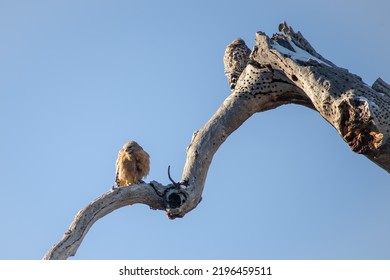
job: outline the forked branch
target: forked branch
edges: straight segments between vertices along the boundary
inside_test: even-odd
[[[243,57],[246,67],[239,69],[241,73],[233,91],[202,129],[194,133],[193,138],[187,149],[187,158],[180,183],[176,183],[168,174],[173,184],[165,186],[155,182],[148,184],[139,184],[119,188],[100,197],[81,210],[76,216],[72,224],[61,240],[45,255],[44,259],[65,259],[75,254],[83,239],[94,222],[120,207],[137,203],[148,204],[152,209],[165,210],[170,218],[182,217],[196,207],[201,199],[208,170],[214,155],[223,142],[250,117],[256,113],[272,109],[285,104],[300,104],[317,111],[334,127],[354,152],[362,154],[390,173],[390,86],[379,78],[371,87],[364,83],[361,78],[336,65],[317,53],[300,32],[296,33],[287,23],[282,23],[279,27],[280,34],[275,34],[271,38],[261,32],[256,33],[256,43],[249,57]],[[237,65],[241,67],[243,63],[234,61],[225,68]],[[229,58],[240,60],[240,56],[224,55]],[[227,51],[237,51],[231,45]]]

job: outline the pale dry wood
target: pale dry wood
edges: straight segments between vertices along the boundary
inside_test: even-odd
[[[169,184],[165,186],[155,182],[151,184],[138,184],[114,190],[103,195],[81,210],[76,216],[72,224],[61,240],[46,253],[43,259],[65,259],[75,254],[83,239],[94,222],[120,207],[137,203],[147,204],[152,208],[166,211],[170,219],[182,217],[200,203],[209,167],[216,152],[226,139],[249,118],[256,113],[272,109],[285,104],[300,104],[317,111],[338,131],[340,135],[350,146],[353,151],[364,155],[390,173],[390,86],[380,78],[370,87],[363,82],[361,78],[334,64],[318,54],[300,32],[296,33],[284,22],[278,27],[282,34],[276,34],[271,38],[261,32],[256,33],[256,42],[247,65],[240,77],[233,92],[228,96],[220,107],[203,128],[194,133],[191,143],[187,149],[187,157],[180,183]]]
[[[386,94],[389,96],[390,96],[390,85],[388,84],[380,78],[378,78],[374,83],[372,87],[372,88],[378,92]]]
[[[255,60],[261,64],[271,64],[273,69],[281,70],[297,86],[305,92],[314,105],[316,110],[337,130],[342,138],[346,141],[353,151],[364,155],[390,173],[390,103],[389,86],[380,78],[371,88],[358,76],[345,69],[339,67],[325,59],[312,48],[303,37],[301,33],[296,33],[284,22],[279,29],[284,32],[284,43],[291,45],[294,51],[287,50],[271,38],[260,32],[257,35],[256,47],[258,51],[252,53]],[[308,58],[302,60],[302,56]]]
[[[229,135],[255,113],[275,108],[285,104],[300,104],[317,111],[334,127],[355,152],[363,154],[390,173],[390,150],[389,146],[390,118],[390,103],[389,86],[379,78],[372,89],[363,82],[361,78],[336,65],[317,53],[300,32],[296,33],[284,22],[278,27],[284,34],[276,34],[271,38],[261,32],[256,33],[256,44],[251,54],[248,65],[242,73],[233,92],[204,127],[195,133],[187,152],[187,159],[182,176],[182,180],[187,183],[187,203],[176,209],[170,209],[171,216],[183,216],[199,203],[204,186],[208,170],[214,154]]]
[[[62,260],[74,255],[91,227],[96,221],[115,210],[125,206],[139,203],[148,205],[153,209],[164,210],[167,206],[164,193],[164,191],[168,189],[156,182],[152,182],[149,184],[145,184],[145,183],[117,188],[109,191],[93,201],[77,213],[72,223],[59,242],[54,245],[45,255],[43,259],[50,260],[48,259]]]

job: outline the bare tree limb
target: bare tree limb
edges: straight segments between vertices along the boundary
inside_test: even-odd
[[[365,84],[360,77],[349,72],[345,69],[338,67],[321,56],[310,46],[300,33],[296,33],[284,22],[279,29],[286,32],[285,43],[291,45],[294,51],[288,50],[262,33],[257,33],[257,47],[262,50],[254,54],[256,60],[260,63],[270,63],[274,69],[279,69],[307,94],[317,110],[339,133],[355,153],[363,154],[390,173],[390,152],[389,148],[390,130],[390,101],[389,86],[383,80],[379,79],[375,82],[372,88]]]
[[[256,33],[256,43],[249,57],[243,57],[248,61],[232,92],[202,129],[194,133],[191,143],[187,149],[187,157],[181,180],[178,184],[170,178],[173,184],[164,186],[156,182],[148,184],[138,184],[120,188],[105,194],[89,204],[78,213],[70,227],[61,240],[45,255],[43,259],[65,259],[75,254],[83,239],[94,222],[118,208],[139,203],[147,204],[154,209],[165,210],[171,219],[182,217],[200,203],[209,167],[216,152],[226,139],[249,118],[256,113],[276,108],[285,104],[300,104],[317,111],[333,126],[354,152],[362,154],[388,172],[390,172],[390,86],[380,78],[370,87],[359,77],[336,65],[317,53],[300,32],[296,33],[285,22],[278,27],[282,34],[276,34],[271,38],[261,32]],[[226,56],[231,58],[236,56]]]
[[[74,255],[91,227],[97,221],[113,211],[125,206],[140,203],[149,205],[151,209],[160,210],[164,210],[168,207],[177,207],[177,203],[183,203],[180,201],[181,191],[170,185],[164,186],[154,181],[148,184],[144,183],[128,186],[116,188],[99,197],[78,212],[69,228],[65,233],[60,241],[56,244],[47,252],[43,258],[47,260],[51,259],[62,260]]]
[[[270,38],[262,32],[256,33],[256,44],[251,54],[248,65],[242,73],[233,92],[224,102],[207,124],[195,134],[187,152],[187,159],[182,176],[182,180],[188,183],[188,201],[179,208],[170,210],[171,216],[182,216],[195,207],[200,200],[208,170],[213,155],[230,134],[255,113],[275,108],[284,104],[300,104],[317,111],[335,128],[355,153],[363,154],[388,172],[390,172],[390,101],[389,86],[380,79],[371,88],[363,82],[361,78],[327,60],[317,53],[314,49],[300,33],[296,33],[285,22],[278,27],[285,34],[277,34]]]

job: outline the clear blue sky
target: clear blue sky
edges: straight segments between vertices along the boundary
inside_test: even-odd
[[[0,259],[40,259],[48,249],[62,237],[78,211],[110,188],[114,181],[115,163],[118,150],[130,139],[138,141],[151,156],[151,171],[148,179],[168,183],[167,166],[171,165],[173,178],[180,179],[192,133],[202,127],[229,94],[222,61],[225,46],[237,37],[242,37],[252,49],[256,31],[263,31],[270,35],[276,32],[279,23],[286,20],[295,30],[299,30],[324,57],[360,76],[370,85],[378,76],[390,83],[390,77],[388,1],[225,1],[4,1],[0,2],[0,111],[1,123],[0,168],[1,188],[0,219],[2,223],[0,237]],[[168,220],[163,211],[153,211],[142,205],[122,208],[100,220],[93,226],[73,259],[390,259],[390,175],[362,156],[353,153],[333,128],[317,113],[304,107],[290,105],[253,116],[225,142],[215,156],[210,168],[201,204],[182,219]]]

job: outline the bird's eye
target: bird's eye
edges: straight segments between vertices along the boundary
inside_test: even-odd
[[[133,148],[132,144],[131,146],[128,146],[126,150],[130,151],[130,150],[134,149]]]

